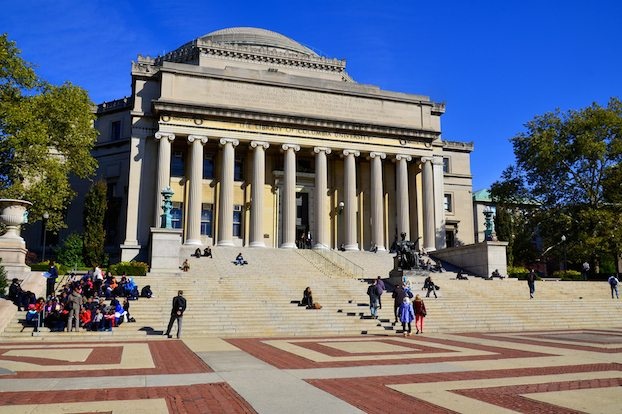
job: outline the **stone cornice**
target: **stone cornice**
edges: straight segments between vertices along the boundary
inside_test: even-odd
[[[104,102],[98,105],[95,113],[99,115],[101,114],[120,111],[125,110],[132,108],[133,102],[133,98],[129,97],[126,97],[119,99],[108,102]]]
[[[443,143],[443,149],[453,151],[457,151],[472,152],[474,148],[474,143],[472,142],[447,141],[442,141]]]
[[[170,115],[175,114],[187,116],[191,115],[199,118],[217,120],[226,120],[240,122],[246,122],[253,121],[258,123],[275,124],[282,126],[302,127],[312,129],[332,130],[345,133],[402,139],[403,140],[416,140],[433,141],[439,137],[440,132],[436,131],[357,123],[318,118],[304,117],[286,114],[276,114],[272,112],[265,112],[251,111],[235,108],[214,107],[160,100],[154,101],[154,109],[156,113]]]
[[[286,82],[280,77],[269,77],[265,76],[249,77],[249,71],[236,68],[230,68],[226,70],[202,67],[193,65],[184,65],[167,62],[158,70],[161,72],[198,77],[206,77],[212,79],[240,82],[269,86],[286,87],[290,89],[296,89],[324,93],[330,93],[372,99],[393,101],[395,102],[413,104],[430,107],[433,112],[438,113],[433,109],[442,107],[444,113],[444,104],[435,103],[427,96],[384,90],[372,85],[355,84],[344,82],[330,81],[318,82],[305,77],[288,74]],[[261,74],[257,70],[255,74]]]
[[[291,66],[338,73],[345,73],[345,68],[346,64],[345,60],[327,58],[325,57],[308,55],[300,53],[280,51],[264,47],[256,47],[218,43],[203,39],[197,39],[173,51],[157,57],[152,61],[155,65],[160,66],[166,61],[183,63],[194,62],[202,55],[214,56],[228,59],[261,62],[278,65]]]

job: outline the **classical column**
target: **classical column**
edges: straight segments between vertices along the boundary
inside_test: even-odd
[[[359,250],[357,239],[357,230],[356,215],[357,211],[356,188],[356,162],[355,157],[359,156],[361,152],[354,150],[343,150],[344,162],[344,170],[345,204],[344,208],[345,230],[345,249],[349,251]]]
[[[285,153],[284,172],[284,180],[282,200],[282,231],[283,237],[280,248],[296,248],[295,239],[296,241],[296,157],[295,152],[300,150],[300,146],[293,144],[283,144],[282,148]]]
[[[406,239],[411,240],[410,229],[410,224],[409,217],[410,213],[409,204],[407,162],[412,160],[411,156],[399,154],[395,156],[396,168],[396,179],[397,189],[396,200],[397,226],[398,234],[406,233]]]
[[[155,214],[154,223],[155,227],[160,227],[160,216],[162,213],[161,207],[162,203],[162,197],[160,193],[164,187],[170,186],[170,173],[171,151],[171,142],[175,139],[175,135],[171,133],[156,132],[155,139],[159,141],[158,161],[157,170],[157,178],[155,192]]]
[[[222,246],[233,246],[233,196],[234,176],[235,148],[240,142],[235,139],[221,138],[219,143],[223,147],[222,160],[219,205],[219,212],[218,235],[217,245]]]
[[[435,219],[435,229],[436,241],[435,245],[437,249],[442,249],[446,247],[445,221],[444,200],[444,183],[443,162],[443,158],[440,156],[434,156],[432,161],[433,167],[434,195]]]
[[[314,237],[316,242],[314,246],[315,249],[325,249],[329,248],[329,235],[327,229],[327,222],[329,215],[329,211],[327,203],[327,191],[328,187],[327,172],[327,154],[331,154],[331,149],[323,147],[314,147],[315,159],[315,222]]]
[[[260,141],[251,141],[250,146],[254,149],[253,168],[251,191],[250,247],[265,247],[263,236],[263,219],[265,171],[265,150],[269,147],[269,143]]]
[[[423,246],[426,251],[431,251],[435,250],[435,223],[434,200],[434,187],[433,176],[432,157],[422,157],[421,162],[423,165],[422,179],[423,178],[423,222],[424,227],[423,240]]]
[[[386,250],[385,246],[383,226],[383,190],[382,167],[382,159],[386,159],[386,153],[372,152],[368,155],[371,160],[371,235],[373,243],[374,243],[379,251],[385,251]]]
[[[208,142],[208,137],[197,135],[188,135],[188,143],[191,148],[191,164],[189,177],[188,218],[186,226],[186,230],[185,245],[201,245],[200,232],[201,219],[202,199],[203,160],[203,145]]]

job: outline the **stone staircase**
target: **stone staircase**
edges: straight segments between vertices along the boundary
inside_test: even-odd
[[[123,324],[110,332],[55,333],[42,332],[32,338],[68,340],[72,338],[89,339],[126,339],[150,337],[161,338],[169,318],[172,297],[181,289],[189,302],[183,325],[183,336],[216,336],[221,337],[341,335],[384,335],[399,332],[400,326],[393,327],[393,302],[390,293],[383,295],[384,306],[377,321],[369,318],[367,284],[331,264],[323,263],[315,252],[308,250],[250,249],[215,247],[213,251],[214,258],[190,258],[190,271],[170,274],[154,274],[134,278],[140,287],[150,284],[156,297],[131,302],[130,312],[137,322]],[[510,331],[541,329],[556,329],[619,326],[616,322],[622,308],[622,302],[610,299],[609,286],[604,282],[536,282],[536,299],[530,300],[526,282],[513,280],[486,280],[474,278],[464,281],[454,279],[455,273],[432,274],[435,283],[441,286],[437,298],[424,298],[428,312],[425,324],[425,332]],[[365,269],[365,276],[373,277],[381,272],[393,259],[388,253],[344,252],[345,256]],[[0,336],[3,339],[32,337],[32,328],[23,329],[19,322],[24,313],[17,313]],[[312,287],[314,300],[322,305],[321,310],[308,310],[297,305],[306,286]],[[412,290],[424,297],[423,276],[411,278]],[[232,262],[240,250],[249,264],[245,266],[236,266]]]

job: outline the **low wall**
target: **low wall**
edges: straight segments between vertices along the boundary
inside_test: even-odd
[[[470,273],[483,277],[490,276],[496,268],[502,276],[507,276],[507,267],[506,250],[508,243],[506,242],[485,241],[480,243],[473,244],[439,250],[432,252],[433,256],[466,270]]]

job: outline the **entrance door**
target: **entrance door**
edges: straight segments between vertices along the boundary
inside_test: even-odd
[[[297,208],[296,217],[296,233],[297,241],[296,241],[298,248],[306,248],[310,246],[309,242],[306,239],[310,230],[309,221],[309,194],[305,192],[296,192],[296,204]]]

